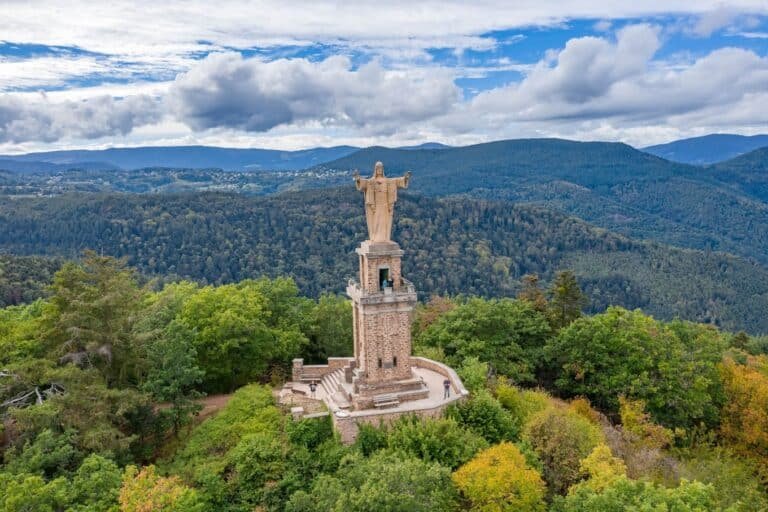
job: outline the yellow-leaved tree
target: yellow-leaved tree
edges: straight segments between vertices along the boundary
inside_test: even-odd
[[[600,492],[609,486],[617,479],[626,476],[626,467],[624,463],[621,459],[614,457],[609,447],[606,444],[602,443],[595,447],[587,457],[580,462],[580,470],[582,474],[588,477],[588,479],[572,487],[585,486],[595,491]]]
[[[162,477],[157,474],[154,466],[143,467],[140,471],[134,466],[128,466],[125,471],[119,497],[120,508],[121,512],[201,512],[205,509],[196,490],[186,486],[178,477]]]
[[[546,509],[544,499],[546,491],[546,486],[538,471],[527,466],[524,456],[513,443],[504,442],[478,453],[473,459],[462,466],[453,474],[453,480],[462,493],[471,503],[471,510],[487,512],[542,512]]]
[[[760,465],[764,478],[768,475],[768,357],[764,356],[748,357],[746,366],[729,359],[724,362],[721,368],[721,372],[726,398],[722,413],[721,434],[739,454],[754,457]]]

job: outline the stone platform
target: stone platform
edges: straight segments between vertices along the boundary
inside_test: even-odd
[[[287,384],[281,397],[281,403],[290,403],[292,393],[323,401],[329,409],[336,429],[340,434],[343,442],[350,443],[356,438],[359,424],[363,423],[377,426],[382,423],[386,424],[404,415],[415,414],[431,417],[440,417],[446,406],[464,398],[469,394],[455,371],[442,363],[419,357],[411,357],[410,361],[413,377],[411,381],[419,387],[365,397],[355,392],[354,385],[346,381],[344,368],[339,368],[342,358],[337,358],[328,365],[316,365],[305,367],[310,371],[302,378],[294,374],[294,381]],[[451,382],[450,398],[444,398],[444,388],[443,383],[446,378]],[[318,382],[314,397],[310,390],[310,381]]]

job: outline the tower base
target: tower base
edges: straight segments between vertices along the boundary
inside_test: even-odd
[[[468,392],[454,370],[444,364],[421,357],[411,357],[409,362],[413,375],[412,379],[377,384],[365,387],[353,382],[347,382],[346,376],[354,372],[354,358],[331,358],[328,365],[318,365],[304,366],[301,359],[294,360],[293,382],[287,383],[280,395],[281,404],[291,407],[297,394],[305,400],[310,397],[323,402],[328,409],[327,413],[304,414],[293,406],[292,411],[296,419],[331,414],[335,428],[340,434],[343,442],[350,443],[356,439],[359,425],[364,424],[375,426],[393,421],[403,416],[415,414],[426,417],[439,417],[447,406],[468,396]],[[310,381],[317,384],[315,396],[311,396]],[[444,384],[449,381],[449,390],[446,394]]]

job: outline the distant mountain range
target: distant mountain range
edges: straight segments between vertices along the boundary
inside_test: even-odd
[[[271,169],[278,170],[307,168],[320,163],[342,157],[360,149],[352,146],[339,146],[327,148],[318,148],[296,151],[285,151],[265,149],[244,149],[201,146],[167,146],[155,147],[116,148],[100,150],[74,150],[33,153],[15,156],[0,156],[0,166],[10,170],[19,170],[32,169],[37,165],[54,164],[63,168],[80,168],[85,164],[92,168],[108,168],[135,169],[151,167],[196,168],[218,168],[227,170],[260,169]],[[22,167],[8,168],[15,161]]]
[[[347,146],[341,146],[293,151],[286,151],[266,149],[245,149],[202,146],[167,146],[157,147],[116,148],[101,150],[70,150],[46,152],[9,156],[0,156],[0,169],[21,172],[40,171],[44,172],[61,171],[75,168],[84,170],[135,169],[155,167],[180,168],[216,168],[226,170],[292,170],[303,169],[343,157],[362,148]],[[428,149],[438,149],[450,147],[439,143],[429,142],[421,145],[399,148],[407,150]]]
[[[54,172],[67,171],[75,166],[80,169],[85,170],[111,170],[119,168],[111,163],[99,162],[80,161],[74,164],[62,163],[55,163],[46,161],[32,160],[27,160],[26,155],[18,157],[0,157],[0,170],[22,173],[37,172]]]
[[[730,159],[768,145],[768,135],[761,135],[747,136],[728,134],[712,134],[704,136],[678,140],[669,143],[651,146],[641,150],[672,161],[700,165],[712,164]]]
[[[232,171],[261,170],[300,170],[343,158],[360,150],[377,149],[342,146],[291,151],[264,149],[247,149],[201,146],[162,146],[158,147],[115,148],[100,150],[70,150],[0,156],[0,169],[21,172],[40,171],[44,172],[63,171],[75,168],[82,170],[134,169],[159,167],[172,168],[214,168]],[[699,165],[706,165],[724,161],[768,145],[768,135],[745,136],[724,134],[713,134],[707,136],[681,140],[645,148],[641,151],[675,162]],[[462,149],[435,142],[428,142],[423,144],[390,149],[413,151],[430,150]],[[521,139],[516,142],[529,143],[534,140],[546,141],[548,139]],[[499,141],[491,144],[502,144],[517,141]]]

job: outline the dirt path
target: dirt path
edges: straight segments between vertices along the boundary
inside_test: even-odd
[[[203,406],[197,418],[197,421],[202,421],[215,414],[225,407],[228,402],[233,395],[232,393],[227,394],[210,395],[195,401]]]

